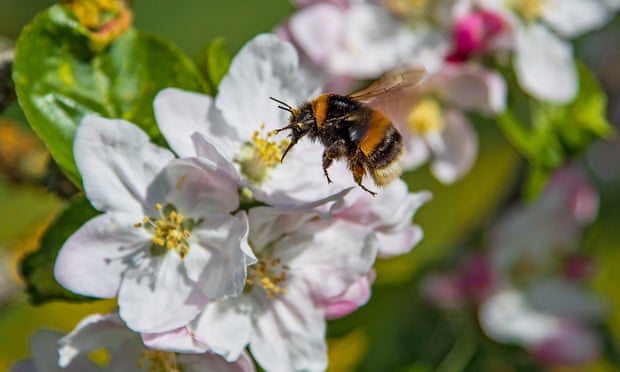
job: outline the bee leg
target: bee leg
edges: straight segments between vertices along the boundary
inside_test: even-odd
[[[372,191],[365,187],[362,183],[362,179],[366,172],[363,163],[359,159],[360,155],[356,155],[351,159],[349,163],[349,167],[353,175],[355,181],[362,189],[370,194],[374,197],[377,193]]]
[[[324,173],[329,183],[333,183],[329,175],[327,170],[331,165],[334,159],[342,158],[345,154],[346,149],[346,145],[344,140],[338,140],[325,149],[322,160],[322,165]]]

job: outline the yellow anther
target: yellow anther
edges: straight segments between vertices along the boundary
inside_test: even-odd
[[[248,268],[248,277],[246,280],[246,284],[251,285],[257,284],[264,290],[267,298],[269,299],[273,299],[275,295],[286,294],[286,289],[281,285],[285,282],[287,275],[285,265],[281,265],[281,260],[279,257],[271,258],[267,256],[262,258],[254,265]]]
[[[429,98],[427,98],[420,101],[411,112],[408,118],[408,127],[411,132],[422,135],[426,135],[433,132],[441,132],[445,126],[443,120],[440,106],[436,100]]]
[[[251,183],[260,184],[266,180],[270,169],[280,164],[283,152],[290,142],[288,139],[284,139],[279,142],[274,141],[269,138],[277,133],[274,131],[270,131],[264,134],[265,125],[262,124],[260,130],[255,131],[252,136],[251,141],[247,143],[242,147],[241,152],[235,161],[240,164],[242,172]]]
[[[533,21],[539,19],[542,15],[544,11],[545,6],[548,0],[512,0],[510,4],[513,9],[524,18],[529,21]]]
[[[137,362],[137,367],[140,369],[144,369],[150,372],[179,372],[183,370],[183,366],[179,365],[176,358],[176,354],[173,352],[159,351],[161,350],[144,349],[141,354],[142,359]]]
[[[190,247],[187,239],[191,237],[191,228],[194,224],[194,220],[190,219],[186,222],[184,216],[176,211],[173,206],[165,207],[169,211],[167,215],[163,214],[164,207],[159,203],[154,206],[160,213],[160,218],[156,219],[146,216],[143,219],[143,223],[137,223],[133,225],[137,228],[144,227],[154,235],[150,241],[152,245],[158,246],[170,250],[174,250],[182,259],[188,254]]]

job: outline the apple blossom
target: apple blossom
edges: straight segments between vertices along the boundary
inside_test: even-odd
[[[238,293],[243,289],[246,277],[246,264],[252,263],[253,255],[247,243],[248,223],[244,212],[231,215],[239,206],[237,184],[222,177],[215,168],[209,169],[196,159],[175,159],[172,153],[151,143],[144,132],[128,122],[87,116],[77,130],[75,142],[75,158],[83,179],[85,193],[94,207],[104,213],[89,220],[64,243],[58,255],[54,270],[57,280],[67,289],[83,295],[105,298],[118,297],[120,316],[133,331],[158,332],[170,330],[186,324],[202,310],[208,300]]]
[[[343,183],[329,185],[324,178],[321,164],[322,146],[304,141],[287,155],[286,161],[280,162],[283,152],[288,143],[288,139],[274,139],[272,131],[285,125],[289,121],[283,111],[278,109],[268,97],[272,96],[295,105],[307,100],[318,92],[318,86],[300,74],[297,54],[292,46],[273,35],[258,35],[245,45],[233,59],[229,71],[220,84],[218,94],[215,98],[171,88],[159,93],[154,104],[157,121],[162,132],[173,150],[180,156],[196,156],[217,159],[218,166],[228,172],[229,178],[239,180],[241,186],[251,191],[248,196],[270,205],[299,206],[336,195],[347,188]],[[351,188],[351,181],[346,185]]]
[[[258,263],[249,268],[246,288],[242,295],[213,301],[209,303],[202,314],[187,327],[188,331],[177,331],[175,335],[183,335],[192,339],[180,343],[204,344],[210,350],[230,360],[235,360],[248,344],[253,356],[262,368],[269,370],[325,370],[327,361],[325,330],[327,317],[341,316],[354,310],[367,299],[367,285],[363,282],[370,279],[368,275],[377,253],[377,242],[373,234],[363,227],[340,220],[329,221],[308,217],[308,213],[293,213],[284,218],[281,213],[274,213],[271,207],[252,208],[249,213],[250,226],[259,227],[251,231],[249,239],[257,253]],[[174,349],[176,342],[167,343],[165,337],[150,341],[166,349]],[[278,221],[289,221],[285,226],[277,222],[268,223],[274,219]]]
[[[444,65],[434,74],[418,85],[395,93],[378,104],[378,108],[388,114],[403,136],[403,141],[406,148],[404,163],[405,169],[413,169],[424,163],[432,156],[431,171],[437,179],[446,184],[453,183],[468,172],[475,162],[478,149],[478,138],[462,110],[473,110],[490,115],[502,112],[505,108],[506,88],[503,78],[499,75],[474,64],[453,64],[449,63]]]
[[[197,354],[181,354],[146,348],[142,343],[138,334],[131,332],[123,323],[118,315],[114,313],[105,315],[97,314],[90,315],[81,321],[72,332],[63,336],[60,332],[46,331],[39,331],[32,337],[31,344],[33,358],[19,363],[12,367],[12,372],[30,372],[59,371],[77,372],[100,371],[136,371],[140,370],[149,371],[210,371],[251,372],[255,371],[254,365],[247,353],[243,353],[236,361],[229,362],[218,356],[208,352]],[[109,357],[109,361],[102,365],[96,363],[88,357],[88,353],[101,349],[107,350]]]
[[[522,88],[538,98],[558,103],[567,103],[575,98],[578,88],[578,81],[572,46],[566,39],[572,39],[586,32],[599,28],[611,19],[611,15],[620,7],[620,3],[614,3],[603,0],[479,0],[471,2],[476,6],[502,15],[513,31],[512,46],[514,55],[513,65],[518,81]],[[491,43],[493,38],[488,39]]]

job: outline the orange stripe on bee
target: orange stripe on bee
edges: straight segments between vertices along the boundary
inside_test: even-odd
[[[318,97],[312,101],[312,106],[313,112],[317,127],[321,127],[325,120],[327,114],[328,102],[329,94],[323,94]]]
[[[384,115],[378,111],[373,111],[373,114],[369,120],[368,129],[364,136],[360,141],[359,146],[362,151],[365,155],[371,154],[376,147],[380,144],[384,137],[386,132],[391,125],[391,121]]]

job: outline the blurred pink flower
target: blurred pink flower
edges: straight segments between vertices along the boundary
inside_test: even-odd
[[[402,135],[406,151],[404,158],[405,169],[413,169],[431,159],[431,171],[436,178],[445,184],[453,183],[467,173],[473,165],[477,156],[478,146],[477,136],[463,110],[470,110],[490,115],[501,113],[505,109],[506,86],[502,76],[472,63],[462,64],[447,63],[426,80],[416,86],[393,93],[388,97],[382,99],[374,105],[389,116]]]
[[[453,49],[446,59],[452,62],[463,62],[478,54],[485,54],[503,47],[508,47],[509,37],[509,32],[510,24],[498,13],[488,10],[476,10],[461,17],[454,22],[452,33],[452,39]]]

